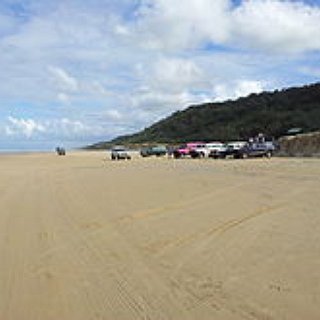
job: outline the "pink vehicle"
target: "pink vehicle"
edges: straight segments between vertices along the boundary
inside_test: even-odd
[[[179,158],[187,156],[189,156],[191,151],[197,148],[204,147],[205,145],[205,143],[201,142],[191,142],[181,146],[173,151],[174,158]]]

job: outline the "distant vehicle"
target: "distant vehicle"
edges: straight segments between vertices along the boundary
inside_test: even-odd
[[[220,142],[209,142],[211,143],[207,143],[200,145],[197,146],[190,151],[190,156],[193,158],[197,158],[210,157],[210,155],[212,155],[221,151],[224,150],[224,144]]]
[[[205,145],[205,143],[201,142],[191,142],[186,144],[185,144],[174,150],[173,153],[174,158],[179,158],[189,156],[191,156],[191,152],[196,149],[199,148],[203,148]]]
[[[191,147],[189,154],[191,157],[192,158],[200,158],[207,157],[209,155],[209,151],[205,143],[195,145],[192,149]]]
[[[65,149],[61,147],[57,147],[56,150],[57,155],[61,156],[65,156],[66,154],[66,153]]]
[[[112,148],[111,153],[111,159],[114,160],[119,160],[124,159],[130,160],[131,158],[131,157],[128,150],[123,146],[116,146]]]
[[[153,146],[151,147],[146,147],[141,149],[140,154],[142,157],[157,156],[157,157],[166,155],[167,153],[167,148],[164,146]]]
[[[242,155],[242,150],[247,146],[248,142],[244,141],[233,141],[235,142],[230,142],[226,144],[224,150],[221,151],[217,156],[220,158],[225,158],[229,157],[234,158],[240,158]]]
[[[219,157],[220,154],[226,150],[226,145],[224,143],[220,142],[209,142],[211,143],[207,143],[207,147],[209,151],[208,157],[216,158]]]
[[[270,158],[273,154],[276,149],[276,144],[272,141],[266,141],[265,137],[261,134],[260,133],[257,137],[250,139],[249,140],[249,141],[244,147],[239,149],[237,153],[237,158],[259,157],[266,157]]]

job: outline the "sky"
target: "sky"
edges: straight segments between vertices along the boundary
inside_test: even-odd
[[[169,115],[190,105],[234,99],[250,94],[319,82],[320,76],[320,0],[101,0],[0,0],[0,150],[50,150],[59,145],[70,148],[110,139],[120,135],[136,132]]]

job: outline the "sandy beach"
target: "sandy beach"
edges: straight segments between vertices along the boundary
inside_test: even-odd
[[[284,158],[235,160],[197,160],[135,157],[130,161],[110,161],[103,152],[73,152],[64,157],[48,154],[0,155],[0,320],[53,320],[200,319],[261,319],[320,320],[320,159],[288,159]]]

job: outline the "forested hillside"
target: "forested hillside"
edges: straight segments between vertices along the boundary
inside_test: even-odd
[[[260,132],[264,132],[267,135],[277,138],[285,134],[289,129],[297,127],[302,128],[303,132],[308,132],[315,131],[320,129],[320,83],[311,85],[272,92],[266,92],[259,94],[251,94],[250,96],[233,101],[226,101],[222,103],[208,103],[200,105],[191,106],[183,111],[179,111],[166,118],[135,134],[116,138],[111,143],[117,143],[126,144],[151,142],[170,143],[177,143],[194,140],[208,141],[215,140],[219,140],[223,141],[230,140],[246,139]],[[104,147],[105,143],[103,142],[90,147],[96,148]]]

